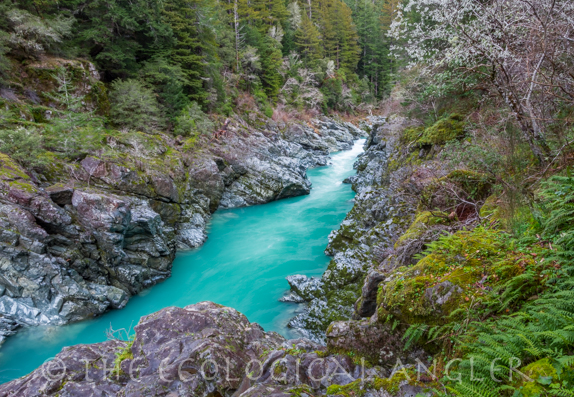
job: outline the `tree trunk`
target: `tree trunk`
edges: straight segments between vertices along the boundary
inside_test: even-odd
[[[492,81],[502,99],[507,103],[514,114],[520,126],[522,132],[538,162],[542,165],[546,163],[547,159],[550,155],[550,149],[540,133],[534,129],[533,124],[535,120],[529,118],[526,114],[525,110],[512,89],[511,84],[507,76],[503,67],[501,67],[504,77],[508,82],[504,88],[503,83],[497,80],[495,72],[492,77]]]

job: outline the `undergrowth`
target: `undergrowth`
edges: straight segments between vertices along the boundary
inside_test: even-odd
[[[534,396],[574,396],[574,262],[574,178],[569,175],[557,175],[543,183],[540,191],[537,211],[541,216],[538,222],[531,220],[521,236],[508,236],[506,244],[510,253],[522,253],[512,258],[518,263],[525,260],[523,254],[529,253],[532,266],[524,266],[522,271],[490,286],[486,302],[475,306],[468,304],[462,308],[467,317],[455,316],[457,310],[452,312],[446,324],[432,326],[426,323],[411,324],[405,335],[407,347],[414,344],[434,344],[443,347],[439,359],[442,369],[444,388],[436,389],[436,395],[529,397]],[[427,255],[431,255],[448,249],[449,238],[445,237],[432,244]]]

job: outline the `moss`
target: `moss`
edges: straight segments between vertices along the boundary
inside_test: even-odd
[[[0,153],[0,178],[6,180],[17,179],[30,180],[30,178],[16,162],[12,158],[5,154]]]
[[[96,104],[96,113],[102,115],[108,115],[110,108],[110,101],[109,101],[107,89],[104,83],[100,82],[96,82],[92,84],[92,88],[86,99]]]
[[[317,350],[313,352],[320,358],[325,358],[329,356],[329,352],[327,351],[323,351]]]
[[[381,378],[375,377],[373,381],[366,381],[359,379],[346,385],[332,385],[327,388],[326,395],[349,397],[357,397],[364,396],[370,390],[384,391],[393,396],[397,395],[400,391],[401,385],[405,383],[416,385],[416,374],[412,368],[406,368],[397,371],[389,378]]]
[[[409,128],[404,130],[401,136],[401,141],[404,143],[408,143],[417,142],[423,136],[425,129],[424,127],[412,127],[414,128]]]
[[[422,145],[440,145],[464,135],[464,124],[461,116],[457,114],[454,114],[446,118],[441,119],[431,126],[425,129],[421,137],[416,141]]]
[[[307,385],[306,384],[302,384],[302,385],[292,388],[291,387],[288,391],[291,397],[300,397],[304,395],[310,396],[314,395],[314,393],[312,389]]]
[[[436,212],[424,211],[417,214],[414,221],[405,232],[397,241],[395,244],[395,250],[408,240],[415,240],[421,237],[430,226],[441,224],[447,224],[451,222],[448,217],[448,214],[441,212]]]
[[[505,233],[492,229],[479,228],[469,231],[460,231],[453,235],[444,237],[431,245],[431,250],[414,266],[409,268],[401,267],[392,272],[390,276],[391,280],[378,290],[379,321],[389,321],[394,318],[405,324],[424,323],[430,325],[440,325],[457,320],[457,316],[461,315],[457,309],[467,309],[472,302],[476,305],[490,301],[493,297],[488,291],[513,277],[522,273],[527,266],[534,266],[533,260],[520,254],[509,251],[508,246],[510,237]],[[455,317],[448,317],[456,311]]]
[[[372,385],[361,380],[357,380],[353,382],[346,385],[331,385],[327,388],[326,395],[340,396],[349,397],[360,397],[365,395],[367,391],[367,387]]]
[[[487,198],[481,208],[479,213],[481,218],[487,222],[491,224],[495,224],[499,225],[503,229],[508,230],[510,225],[506,215],[503,209],[499,204],[498,198],[495,194]]]
[[[377,390],[384,390],[392,396],[396,395],[400,391],[400,387],[403,382],[408,381],[412,379],[414,374],[409,374],[407,369],[403,369],[403,370],[395,372],[392,377],[388,378],[376,378],[374,384],[374,388]]]
[[[519,388],[523,397],[533,397],[545,395],[545,388],[543,384],[550,384],[555,382],[559,377],[549,358],[544,358],[528,365],[519,371],[533,380],[529,381],[520,376],[520,383]]]
[[[477,202],[484,200],[490,195],[494,181],[487,175],[472,171],[459,169],[451,172],[447,175],[436,180],[426,186],[420,196],[420,204],[422,208],[439,208],[443,209],[452,208],[461,203],[460,199],[456,196],[464,197],[465,199]],[[450,191],[458,191],[456,195]]]

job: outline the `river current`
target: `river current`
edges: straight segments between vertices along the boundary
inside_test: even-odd
[[[207,300],[234,308],[245,314],[250,321],[259,323],[268,331],[275,331],[288,338],[299,336],[287,327],[287,321],[301,309],[295,304],[278,302],[290,286],[284,277],[295,274],[321,276],[330,260],[324,253],[331,230],[337,229],[351,208],[354,195],[350,186],[341,182],[355,173],[352,166],[358,154],[362,152],[364,140],[358,140],[351,150],[332,154],[332,165],[308,170],[308,176],[313,185],[310,195],[280,200],[268,204],[244,208],[216,211],[207,229],[209,238],[203,246],[192,251],[179,253],[173,264],[172,276],[165,281],[133,297],[124,309],[113,311],[94,319],[64,326],[45,326],[25,329],[7,340],[0,349],[0,384],[24,375],[56,355],[64,346],[101,342],[107,339],[106,331],[125,329],[128,334],[141,317],[169,306],[183,306]]]

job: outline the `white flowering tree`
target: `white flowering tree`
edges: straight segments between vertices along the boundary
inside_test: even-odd
[[[425,64],[430,68],[449,67],[465,73],[479,74],[489,90],[502,98],[512,112],[534,154],[544,164],[551,152],[546,141],[546,126],[554,122],[560,106],[574,106],[574,1],[570,0],[409,0],[401,8],[391,27],[390,35],[401,40],[402,45],[393,51],[405,51],[412,63]]]

